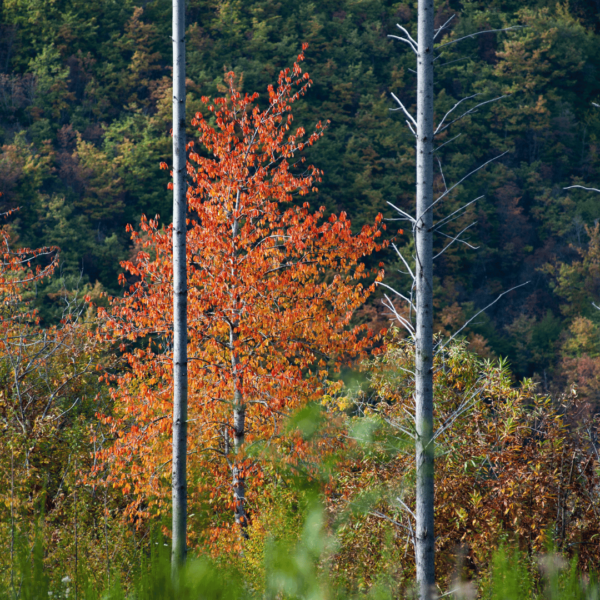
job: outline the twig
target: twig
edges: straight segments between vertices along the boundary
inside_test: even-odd
[[[509,153],[507,151],[487,161],[475,169],[470,172],[461,179],[455,184],[437,198],[422,214],[417,217],[416,221],[421,220],[425,213],[430,210],[439,202],[453,190],[467,179],[472,175],[482,169],[489,164]]]
[[[399,107],[398,109],[389,109],[392,111],[402,110],[407,117],[408,117],[410,121],[414,126],[415,128],[418,127],[417,123],[413,116],[410,113],[405,107],[398,97],[392,92],[391,95],[397,103],[398,103]]]
[[[442,127],[442,125],[445,119],[462,101],[475,97],[480,94],[475,94],[460,101],[451,109],[446,114],[434,132],[434,136],[442,132],[448,128],[455,123],[459,121],[465,117],[476,112],[478,108],[487,104],[504,98],[509,96],[509,94],[505,94],[501,96],[482,102],[473,107],[449,123]]]
[[[416,279],[414,274],[408,263],[400,251],[394,243],[392,243],[392,246],[396,252],[396,253],[402,261],[407,269],[408,269],[408,273],[414,281]]]
[[[525,26],[511,26],[511,27],[499,29],[495,29],[479,31],[445,43],[437,47],[436,50],[440,50],[442,48],[469,38],[472,38],[479,35],[487,33],[506,32],[525,28]]]
[[[391,206],[401,214],[408,220],[412,222],[412,223],[416,223],[416,221],[412,216],[396,206],[392,203],[388,201],[387,204]]]
[[[463,103],[463,102],[481,95],[479,92],[470,96],[465,97],[461,99],[457,102],[455,104],[451,109],[447,111],[435,130],[434,135],[439,131],[443,124],[445,120],[459,105]]]
[[[407,29],[402,26],[398,24],[395,25],[406,35],[406,36],[414,46],[415,49],[418,50],[418,45],[417,41],[413,38]]]
[[[436,30],[435,31],[434,38],[434,42],[438,36],[448,25],[455,17],[456,15],[454,14],[441,26]]]
[[[390,286],[382,282],[377,282],[377,284],[387,288],[388,289],[397,295],[409,304],[411,308],[414,308],[413,304],[409,299],[399,292]]]
[[[530,281],[518,285],[498,295],[496,299],[485,307],[479,311],[472,317],[464,323],[462,327],[448,339],[446,343],[442,345],[439,349],[436,349],[437,352],[441,351],[444,348],[477,317],[500,300],[500,298],[509,293],[530,283]]]
[[[588,191],[592,191],[600,193],[600,189],[585,187],[581,185],[571,185],[573,186],[569,186],[562,189],[566,190],[576,188],[582,189]]]
[[[437,254],[433,257],[433,261],[440,256],[456,241],[464,244],[473,250],[477,250],[479,247],[474,246],[465,241],[460,239],[460,235],[477,223],[475,221],[470,224],[464,228],[458,233],[456,237],[453,237],[449,235],[439,232],[439,234],[450,239],[451,241]]]
[[[390,38],[397,39],[397,40],[402,41],[408,44],[415,54],[417,54],[417,50],[413,44],[409,39],[398,36],[392,35],[391,34],[387,36]]]
[[[461,137],[462,134],[459,134],[443,143],[439,146],[434,149],[433,152],[435,152],[440,149],[444,146],[460,137]]]
[[[442,219],[435,225],[434,230],[435,231],[444,225],[453,220],[452,217],[461,211],[462,211],[475,202],[484,197],[485,196],[480,196],[466,204],[461,207]]]

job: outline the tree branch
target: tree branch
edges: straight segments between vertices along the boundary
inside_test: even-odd
[[[394,99],[399,105],[399,109],[390,109],[390,111],[393,111],[402,110],[404,113],[409,119],[414,126],[415,127],[417,127],[417,123],[416,121],[396,95],[392,92],[391,95]]]
[[[436,50],[439,50],[444,47],[448,46],[452,44],[457,43],[466,39],[472,38],[482,34],[489,33],[506,32],[525,28],[525,26],[511,26],[511,27],[499,29],[495,29],[479,31],[445,43],[437,47]]]
[[[600,193],[600,189],[585,187],[581,185],[571,185],[573,186],[569,186],[562,189],[566,190],[576,188],[582,189],[588,191],[592,191]]]
[[[433,39],[435,42],[435,40],[438,36],[449,24],[455,17],[456,15],[454,14],[441,26],[436,30],[435,31]]]
[[[447,340],[447,342],[438,348],[436,348],[436,352],[439,352],[445,348],[451,341],[455,339],[457,335],[465,329],[472,321],[489,308],[499,301],[501,297],[513,291],[530,283],[530,281],[518,285],[498,295],[496,299],[485,307],[479,311],[472,317],[464,323],[462,327]]]
[[[465,117],[476,112],[478,108],[484,105],[501,99],[510,95],[506,94],[480,103],[470,109],[443,127],[442,125],[447,116],[462,102],[480,95],[481,94],[474,94],[474,95],[464,98],[457,103],[444,116],[442,120],[434,132],[434,136],[442,132],[448,128],[455,123],[459,121]]]
[[[428,210],[432,210],[432,208],[453,190],[463,182],[469,177],[486,166],[490,163],[508,154],[508,150],[500,155],[497,156],[487,161],[475,169],[470,172],[466,175],[450,188],[436,199],[423,213],[417,217],[417,223]]]

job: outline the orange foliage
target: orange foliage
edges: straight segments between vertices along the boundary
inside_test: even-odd
[[[308,204],[293,205],[293,198],[313,191],[321,173],[311,165],[300,170],[289,162],[299,151],[317,141],[324,131],[320,123],[309,137],[301,127],[293,131],[291,105],[303,95],[312,82],[300,68],[301,54],[296,65],[280,73],[277,89],[269,86],[268,106],[262,111],[255,103],[259,95],[242,95],[235,89],[233,72],[226,76],[229,92],[226,98],[204,99],[209,117],[197,112],[192,122],[199,130],[200,148],[189,142],[188,236],[189,480],[190,512],[194,513],[189,536],[194,539],[206,525],[213,541],[221,536],[238,537],[231,528],[232,488],[252,475],[254,484],[247,499],[250,504],[263,476],[256,460],[247,451],[259,443],[275,444],[282,433],[282,416],[321,394],[330,367],[361,354],[373,338],[365,328],[351,325],[351,318],[374,288],[360,283],[369,274],[359,260],[377,249],[382,217],[354,236],[345,213],[325,219],[324,208],[311,213]],[[132,233],[140,249],[135,260],[123,264],[134,281],[123,299],[113,299],[105,316],[104,336],[121,342],[128,371],[113,378],[114,415],[106,418],[116,442],[102,457],[112,463],[112,481],[131,498],[130,514],[147,515],[167,510],[172,402],[171,340],[172,306],[171,228],[159,229],[156,220],[141,219],[141,233]],[[245,526],[245,508],[235,505],[238,521]],[[299,441],[290,445],[290,459],[303,448]]]
[[[597,453],[591,442],[596,432],[568,429],[564,414],[571,414],[577,403],[576,397],[565,399],[565,404],[557,407],[548,397],[537,395],[532,380],[524,380],[520,386],[514,388],[508,368],[481,359],[466,350],[464,344],[456,344],[436,359],[434,385],[436,428],[452,422],[452,416],[461,406],[466,411],[436,439],[435,503],[436,567],[440,582],[455,569],[457,556],[466,552],[470,568],[484,571],[492,552],[504,538],[514,539],[530,553],[542,552],[550,540],[567,553],[577,553],[583,566],[595,565],[600,558],[595,541],[600,535],[600,519],[595,510],[598,490]],[[400,505],[398,498],[410,509],[414,504],[414,455],[411,442],[401,431],[412,432],[414,345],[391,338],[384,354],[369,362],[370,379],[376,396],[361,408],[380,428],[361,460],[354,456],[345,468],[340,469],[340,493],[350,499],[367,490],[378,499],[377,510],[370,512],[362,529],[370,538],[347,538],[347,531],[343,533],[338,561],[341,565],[371,565],[365,570],[373,572],[384,542],[383,528],[390,518],[395,522],[396,546],[402,556],[404,569],[412,566],[411,517]],[[366,417],[355,417],[353,427],[358,429]],[[346,503],[337,500],[336,512]]]

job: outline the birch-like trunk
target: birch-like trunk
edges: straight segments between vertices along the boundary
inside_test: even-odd
[[[416,537],[415,544],[417,580],[420,600],[430,600],[435,584],[434,557],[434,465],[433,430],[433,262],[433,216],[431,207],[433,200],[433,127],[434,105],[433,74],[434,0],[419,0],[418,10],[417,101],[417,156],[416,177],[417,181],[416,264],[416,421],[417,436],[416,445]]]
[[[243,537],[247,538],[246,528],[248,524],[245,505],[245,477],[240,467],[241,453],[245,436],[245,420],[246,412],[242,390],[242,376],[236,346],[238,337],[235,331],[236,324],[231,324],[230,331],[231,361],[234,386],[233,413],[234,451],[235,456],[232,466],[232,484],[234,496],[235,520],[240,528]]]
[[[243,393],[243,375],[239,359],[237,344],[238,340],[237,328],[239,324],[240,300],[233,291],[231,295],[232,319],[230,323],[230,335],[231,371],[234,388],[233,399],[234,460],[232,464],[232,486],[234,495],[235,521],[239,526],[244,538],[248,537],[246,529],[248,524],[245,503],[245,476],[240,467],[241,452],[244,444],[246,408]],[[237,252],[235,242],[240,230],[241,224],[240,220],[234,215],[240,211],[241,194],[239,190],[236,195],[236,200],[233,213],[232,232],[232,251],[237,262]],[[233,282],[236,278],[235,266],[231,273]]]
[[[172,40],[173,44],[173,257],[173,443],[172,470],[172,568],[175,575],[185,560],[186,552],[187,504],[187,485],[186,470],[187,448],[187,401],[188,389],[187,356],[187,282],[186,259],[186,163],[185,128],[185,0],[173,0]]]
[[[245,502],[245,478],[244,474],[240,469],[240,464],[234,461],[232,473],[232,480],[235,503],[235,520],[241,530],[243,537],[247,537],[246,529],[248,524],[247,520]],[[244,442],[245,432],[245,408],[242,395],[240,391],[236,389],[234,393],[234,413],[233,417],[234,439],[234,446],[236,459],[242,456],[240,454]]]

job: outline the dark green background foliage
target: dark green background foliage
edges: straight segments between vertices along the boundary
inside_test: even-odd
[[[561,188],[574,183],[599,185],[600,110],[590,104],[600,98],[600,0],[575,0],[561,6],[553,0],[509,0],[439,1],[437,24],[456,12],[452,36],[520,24],[528,27],[508,34],[485,34],[448,47],[436,63],[437,118],[463,96],[480,93],[479,101],[510,93],[449,129],[439,143],[461,133],[461,137],[438,152],[447,183],[456,182],[470,170],[506,151],[506,155],[458,187],[438,213],[444,215],[477,196],[484,196],[448,229],[457,232],[474,219],[476,223],[468,240],[481,247],[476,252],[456,243],[436,264],[439,326],[450,331],[501,292],[530,279],[530,284],[505,298],[469,330],[484,336],[491,351],[510,356],[515,373],[551,378],[565,317],[544,264],[571,261],[588,241],[585,227],[600,217],[600,197],[577,189],[568,194]],[[135,224],[143,212],[169,223],[171,208],[167,174],[157,166],[170,155],[170,0],[3,0],[0,4],[0,187],[2,208],[21,207],[14,225],[23,246],[60,245],[66,285],[74,285],[83,271],[83,282],[117,292],[119,264],[131,251],[125,224]],[[392,90],[414,110],[414,57],[406,46],[387,37],[399,23],[415,31],[416,1],[366,0],[189,0],[187,9],[188,97],[189,116],[201,108],[200,96],[221,94],[225,70],[235,70],[245,92],[263,91],[298,54],[302,42],[309,42],[306,65],[315,85],[297,109],[296,122],[310,129],[318,119],[332,121],[324,138],[309,153],[308,159],[324,171],[323,183],[311,202],[349,213],[357,229],[380,212],[392,217],[387,201],[410,209],[415,185],[413,138],[389,95]],[[53,314],[54,283],[40,293],[39,302],[47,319]],[[402,286],[391,252],[380,258],[386,260],[391,284]],[[438,167],[435,188],[444,189]],[[407,234],[397,237],[400,245],[409,243]],[[393,235],[399,223],[391,222],[388,231]]]

